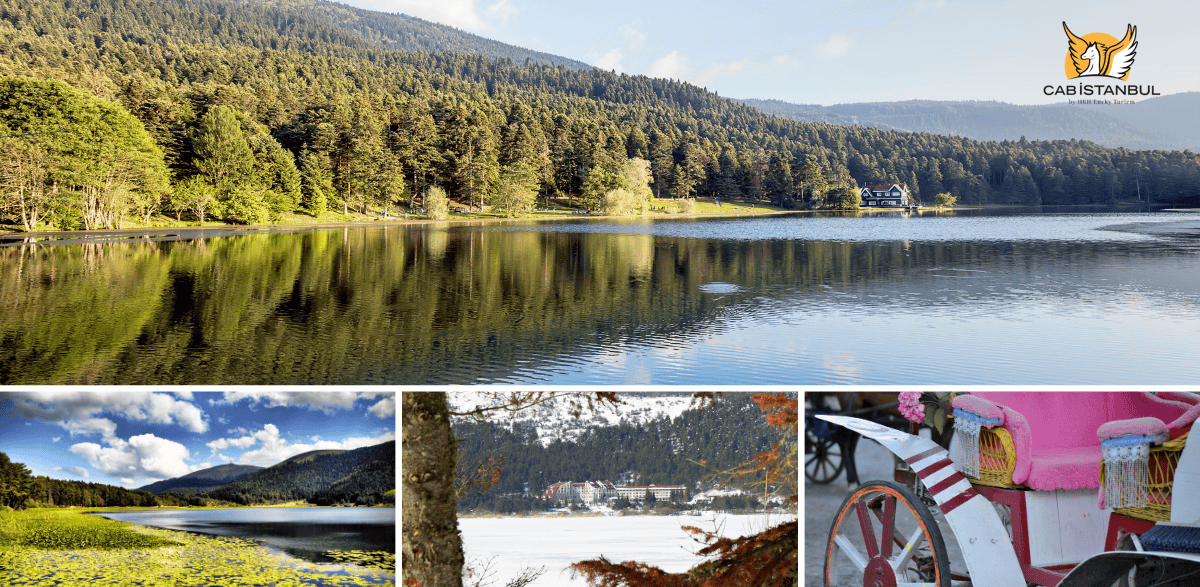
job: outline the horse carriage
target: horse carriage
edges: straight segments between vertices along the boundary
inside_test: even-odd
[[[883,587],[972,585],[978,587],[1200,586],[1200,444],[1188,448],[1187,437],[1200,412],[1200,395],[1174,392],[1065,393],[981,392],[953,397],[952,441],[940,444],[918,434],[914,423],[908,432],[850,416],[817,414],[814,419],[841,426],[876,441],[896,455],[895,481],[869,481],[852,490],[834,516],[827,542],[823,571],[826,587],[854,585]]]

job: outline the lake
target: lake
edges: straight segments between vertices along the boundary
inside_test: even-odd
[[[259,540],[265,547],[313,562],[336,562],[320,553],[332,550],[366,550],[395,552],[396,508],[234,508],[230,509],[153,510],[104,512],[96,514],[110,519],[171,530]]]
[[[802,215],[716,219],[648,219],[374,226],[301,230],[160,229],[140,237],[100,235],[32,244],[0,240],[0,383],[7,384],[814,384],[1185,385],[1200,380],[1193,350],[1200,335],[1200,215],[1184,212],[1085,212],[1040,208],[912,214]]]
[[[682,527],[690,525],[712,533],[720,525],[719,535],[734,538],[758,533],[795,517],[776,514],[739,515],[708,514],[701,516],[622,516],[464,518],[458,520],[468,565],[480,570],[489,564],[497,585],[501,585],[518,576],[524,568],[545,567],[545,572],[531,587],[575,586],[584,587],[588,584],[580,576],[572,580],[570,571],[563,570],[570,564],[603,556],[612,562],[638,561],[672,573],[682,573],[706,560],[693,554],[702,548]]]

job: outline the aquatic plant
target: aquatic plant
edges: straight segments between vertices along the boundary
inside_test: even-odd
[[[395,553],[391,553],[384,551],[375,551],[353,550],[348,551],[335,550],[322,553],[328,557],[341,561],[369,568],[375,568],[392,572],[395,572]]]
[[[317,586],[336,587],[394,585],[394,554],[349,551],[353,558],[341,563],[308,563],[268,550],[253,540],[227,537],[212,537],[129,524],[81,514],[79,510],[42,509],[19,512],[0,512],[0,567],[6,585],[36,587],[84,585],[131,586],[197,586],[225,585],[239,587],[263,586],[286,587]],[[359,561],[379,561],[375,568],[363,568]],[[391,567],[386,569],[383,555],[391,555]]]

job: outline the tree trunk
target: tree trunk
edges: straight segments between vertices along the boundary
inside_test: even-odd
[[[402,564],[403,584],[409,586],[409,579],[417,579],[419,587],[461,587],[464,558],[457,522],[454,477],[457,458],[455,441],[450,427],[447,397],[444,392],[407,392],[402,394],[402,485]]]

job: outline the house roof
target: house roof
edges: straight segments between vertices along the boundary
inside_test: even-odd
[[[864,186],[864,189],[873,192],[883,192],[890,191],[892,187],[897,187],[903,191],[908,191],[906,184],[879,184],[873,185]]]

